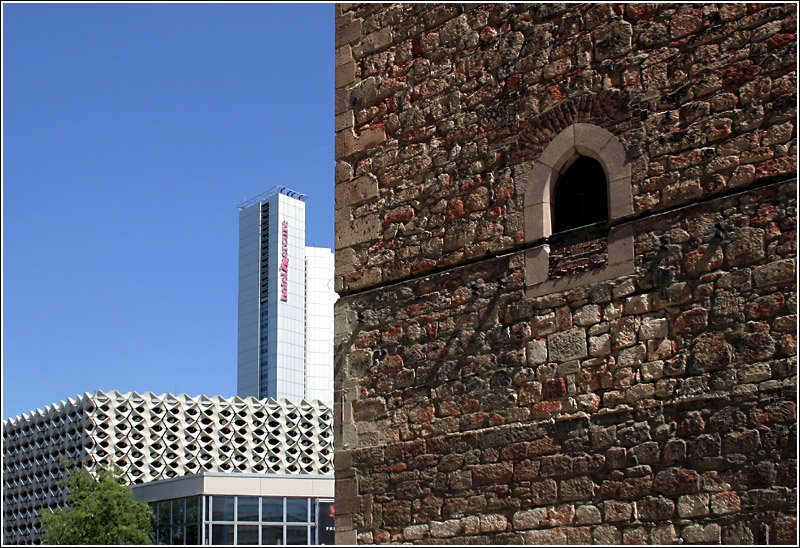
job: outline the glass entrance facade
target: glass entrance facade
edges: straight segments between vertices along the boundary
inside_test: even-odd
[[[154,513],[155,524],[153,540],[155,544],[273,545],[306,545],[333,544],[333,500],[327,499],[296,497],[277,497],[230,495],[207,495],[160,501],[151,503]]]

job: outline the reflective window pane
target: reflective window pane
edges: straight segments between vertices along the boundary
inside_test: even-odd
[[[262,526],[262,545],[279,545],[283,544],[283,526]]]
[[[238,511],[238,521],[259,521],[259,497],[252,497],[240,496],[237,497]]]
[[[287,498],[287,522],[309,522],[308,511],[308,499],[304,498]]]
[[[283,522],[283,498],[278,498],[264,497],[262,500],[262,521],[271,522]]]
[[[259,531],[259,525],[238,525],[237,534],[237,544],[242,545],[257,545],[259,541],[258,537]]]
[[[172,519],[171,521],[173,525],[179,525],[184,523],[184,499],[176,499],[172,501]]]
[[[171,545],[180,545],[184,544],[184,530],[182,526],[177,527],[173,527],[171,531]]]
[[[335,513],[334,502],[330,501],[320,501],[318,504],[318,509],[317,516],[319,528],[319,544],[330,545],[335,544],[335,529],[334,525],[335,517]]]
[[[186,536],[185,543],[188,545],[196,545],[200,543],[199,528],[197,525],[191,525],[186,527]]]
[[[214,524],[212,527],[212,544],[219,545],[234,545],[234,525],[227,524],[223,525],[219,524]]]
[[[309,544],[308,537],[308,527],[304,526],[286,526],[286,545],[304,545]]]
[[[197,523],[200,517],[199,514],[199,497],[191,497],[186,499],[186,523]]]
[[[170,525],[170,502],[169,500],[163,501],[158,504],[158,528],[168,529]]]
[[[213,512],[212,513],[213,521],[234,521],[234,497],[230,496],[214,496],[212,503]]]

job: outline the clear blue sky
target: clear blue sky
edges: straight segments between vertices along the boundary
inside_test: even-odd
[[[238,203],[279,184],[307,194],[307,244],[333,246],[333,175],[334,5],[26,4],[3,4],[3,396],[3,419],[94,389],[234,395],[236,387],[236,316],[238,244]]]

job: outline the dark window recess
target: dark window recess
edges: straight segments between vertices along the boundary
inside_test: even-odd
[[[267,303],[269,296],[269,203],[264,203],[261,207],[261,225],[260,229],[261,241],[260,272],[260,303]]]
[[[553,234],[562,233],[593,225],[608,223],[608,207],[607,184],[605,173],[600,163],[592,158],[581,156],[571,165],[558,181],[554,192],[552,213],[553,221]]]

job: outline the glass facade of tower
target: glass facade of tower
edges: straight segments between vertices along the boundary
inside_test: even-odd
[[[333,341],[333,303],[336,298],[332,288],[333,268],[332,251],[305,247],[305,196],[287,189],[279,187],[240,205],[238,356],[238,395],[243,396],[286,398],[291,400],[314,399],[332,400]],[[330,350],[324,352],[329,340]]]
[[[308,399],[318,399],[328,402],[333,402],[333,320],[332,315],[336,294],[333,289],[334,254],[332,250],[325,248],[306,247],[306,326],[305,330],[306,360],[306,393]]]

